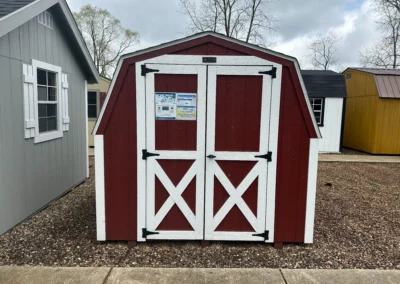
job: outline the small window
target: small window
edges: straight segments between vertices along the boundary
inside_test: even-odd
[[[314,114],[318,126],[323,126],[324,112],[324,99],[322,98],[311,98],[310,100],[311,104]]]
[[[57,127],[58,114],[57,113],[58,95],[57,84],[57,75],[56,73],[41,69],[37,68],[37,79],[38,109],[39,129],[39,133],[54,131],[58,130]]]
[[[53,18],[51,14],[49,12],[45,11],[38,15],[38,22],[46,26],[47,27],[52,29],[53,27]]]
[[[98,96],[96,91],[88,91],[88,118],[97,118],[98,116]]]

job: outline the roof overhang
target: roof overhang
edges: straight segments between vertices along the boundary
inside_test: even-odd
[[[96,68],[88,50],[85,42],[79,30],[71,11],[68,6],[65,0],[37,0],[1,18],[0,19],[0,37],[1,37],[13,30],[22,25],[26,22],[31,19],[50,8],[58,4],[61,10],[80,49],[86,64],[89,71],[88,78],[88,83],[98,83],[99,74]]]
[[[323,137],[322,136],[313,113],[313,112],[308,95],[301,73],[300,65],[299,64],[297,58],[252,44],[217,33],[213,32],[202,32],[190,36],[175,40],[151,47],[122,55],[119,59],[110,87],[108,91],[106,99],[100,116],[97,121],[93,131],[94,136],[101,122],[103,113],[113,89],[116,80],[122,64],[125,59],[127,59],[162,49],[175,45],[177,45],[204,37],[210,36],[218,38],[230,42],[240,45],[274,56],[293,62],[297,73],[306,102],[314,128],[319,139]]]

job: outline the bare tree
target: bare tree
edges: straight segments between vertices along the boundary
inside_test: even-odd
[[[312,42],[310,46],[311,55],[311,62],[315,69],[327,70],[331,68],[338,63],[337,49],[336,44],[342,39],[333,32],[322,32],[317,35],[316,39]]]
[[[380,41],[366,48],[360,52],[359,57],[360,64],[366,67],[399,68],[399,63],[400,23],[400,0],[376,0],[373,4],[373,10],[376,14],[378,18],[377,22],[379,25],[383,35]]]
[[[275,31],[275,26],[273,17],[266,13],[266,7],[270,0],[201,0],[197,6],[195,0],[180,0],[181,4],[181,12],[189,17],[190,23],[187,28],[187,33],[190,34],[207,31],[211,31],[226,34],[224,35],[256,44],[266,45],[265,32],[270,32]]]
[[[112,73],[119,57],[125,50],[139,43],[139,36],[138,32],[128,29],[123,28],[119,20],[110,14],[107,10],[98,8],[89,4],[84,6],[83,6],[79,12],[74,14],[76,21],[90,52],[96,66],[102,76],[112,75]]]

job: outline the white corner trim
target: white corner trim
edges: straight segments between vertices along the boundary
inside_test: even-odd
[[[88,102],[88,92],[87,81],[85,80],[84,82],[85,86],[84,90],[85,94],[84,93],[85,99],[85,134],[86,140],[85,138],[86,151],[85,149],[86,157],[86,178],[89,178],[90,173],[89,170],[89,155],[88,150],[89,146],[88,137],[88,106],[87,108]]]
[[[97,238],[98,241],[106,241],[106,229],[105,224],[106,226],[105,211],[105,183],[104,160],[104,144],[103,135],[95,135],[94,139],[95,141],[95,177],[96,199],[96,216]]]
[[[319,140],[314,138],[315,139],[310,139],[309,163],[308,172],[307,195],[306,215],[305,230],[304,243],[313,243],[314,225],[315,212],[316,192],[317,182],[318,160],[318,146]]]

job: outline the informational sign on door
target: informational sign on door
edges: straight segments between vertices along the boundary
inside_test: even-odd
[[[181,120],[196,120],[196,113],[197,107],[196,108],[197,99],[197,95],[195,94],[179,93],[177,93],[177,115],[176,119]]]
[[[176,119],[176,93],[156,93],[155,96],[155,103],[156,119],[165,120],[172,120]]]
[[[197,116],[197,94],[193,93],[181,93],[159,92],[155,92],[155,100],[156,120],[196,120]]]

